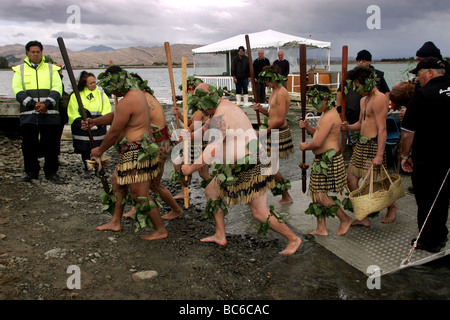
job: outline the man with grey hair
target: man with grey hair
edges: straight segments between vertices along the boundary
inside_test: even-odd
[[[413,239],[412,244],[416,243],[416,248],[433,252],[439,252],[446,244],[448,232],[447,223],[450,198],[450,181],[447,177],[450,166],[450,162],[445,158],[445,141],[449,141],[448,120],[450,116],[450,79],[445,76],[445,65],[439,58],[429,57],[420,61],[415,69],[409,72],[417,75],[417,80],[420,84],[420,88],[415,91],[404,117],[402,124],[401,147],[401,164],[404,171],[412,173],[412,181],[418,209],[417,214],[418,227],[421,232],[419,239]],[[432,111],[435,115],[432,120],[425,119],[424,115]]]

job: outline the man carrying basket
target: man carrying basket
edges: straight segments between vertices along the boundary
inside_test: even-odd
[[[378,90],[376,86],[375,74],[369,69],[360,67],[356,67],[348,73],[348,85],[353,87],[354,91],[360,93],[363,97],[360,102],[360,117],[358,122],[350,125],[346,122],[342,122],[341,130],[359,131],[359,136],[350,161],[347,178],[348,187],[351,192],[358,189],[359,179],[364,178],[372,165],[375,169],[375,172],[383,173],[380,169],[383,164],[386,168],[386,160],[385,147],[387,135],[386,124],[389,102],[385,95]],[[385,223],[392,223],[395,219],[398,207],[395,202],[388,206],[386,215],[381,222]],[[361,220],[355,220],[352,225],[357,225],[370,226],[370,221],[368,216]]]

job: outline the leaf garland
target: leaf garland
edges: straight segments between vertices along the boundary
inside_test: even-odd
[[[106,94],[109,96],[115,91],[117,91],[124,95],[130,90],[139,90],[139,83],[138,85],[139,80],[132,76],[126,70],[122,70],[118,73],[114,73],[107,72],[109,73],[104,72],[100,73],[98,77],[99,80],[98,85],[102,87]]]
[[[266,81],[274,84],[278,81],[278,86],[282,86],[283,84],[287,79],[288,78],[282,75],[283,74],[275,73],[272,68],[267,68],[259,73],[258,76],[258,82],[261,83],[265,83]]]
[[[206,206],[203,212],[203,216],[208,219],[212,220],[214,216],[217,212],[219,208],[223,210],[225,217],[228,213],[228,208],[225,201],[221,199],[216,200],[208,199]]]
[[[193,76],[188,76],[187,79],[187,87],[188,89],[190,85],[191,86],[194,88],[195,88],[200,84],[204,82],[200,79]],[[183,85],[179,85],[179,90],[183,90]]]
[[[336,106],[336,95],[335,95],[330,92],[322,91],[317,89],[317,88],[313,88],[315,89],[310,90],[307,94],[308,101],[318,110],[322,109],[323,103],[323,99],[327,100],[327,109],[330,109]]]
[[[319,162],[317,163],[313,163],[312,167],[312,171],[316,173],[323,174],[323,175],[327,176],[329,167],[327,166],[332,163],[332,160],[336,153],[337,153],[335,149],[329,149],[329,150],[323,153]]]
[[[331,196],[333,203],[326,207],[319,203],[315,202],[311,202],[307,210],[305,210],[305,214],[309,214],[314,216],[319,219],[331,217],[335,217],[337,212],[341,207],[346,210],[353,212],[353,206],[349,197],[348,196],[348,192],[341,202],[336,196]]]
[[[367,137],[363,136],[358,132],[355,132],[353,136],[355,138],[353,139],[360,142],[358,143],[365,144],[371,140],[372,138]]]
[[[270,228],[270,220],[271,216],[275,216],[278,220],[280,223],[284,223],[283,217],[287,215],[287,213],[282,213],[276,212],[273,205],[270,205],[269,208],[270,213],[266,221],[260,225],[260,226],[257,233],[259,235],[263,235],[265,236]]]
[[[208,110],[216,108],[220,101],[223,94],[223,88],[218,87],[214,84],[209,84],[208,91],[201,89],[196,89],[195,94],[189,93],[187,99],[187,103],[189,108],[194,112],[198,110]]]
[[[376,73],[377,72],[373,71],[371,76],[365,79],[365,83],[363,84],[359,84],[359,88],[356,82],[360,83],[356,80],[346,80],[347,84],[344,88],[345,95],[346,94],[348,94],[348,90],[351,88],[356,93],[363,95],[366,93],[370,93],[376,86],[377,85],[376,80]]]
[[[285,178],[283,178],[282,181],[279,182],[277,181],[274,188],[271,189],[273,196],[277,196],[282,195],[284,191],[287,191],[291,189],[291,183],[289,179]]]

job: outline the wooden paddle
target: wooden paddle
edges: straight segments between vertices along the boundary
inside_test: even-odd
[[[80,114],[85,121],[87,117],[81,98],[77,85],[77,84],[70,61],[64,42],[63,37],[58,37],[57,40],[61,53],[73,90],[76,97],[79,108]],[[103,167],[99,171],[99,173],[104,190],[108,194],[110,194],[110,190],[108,182]],[[92,148],[96,147],[93,137],[92,132],[89,127],[87,130],[90,141]]]
[[[172,61],[171,56],[170,45],[168,41],[164,43],[166,55],[170,81],[171,85],[172,97],[174,109],[175,108],[177,107],[177,102],[176,98],[174,81],[173,72]],[[179,129],[179,122],[178,113],[174,116],[176,117],[176,121],[177,129]],[[183,107],[185,106],[183,103]]]
[[[188,115],[187,92],[187,69],[186,58],[182,56],[182,83],[183,105],[183,115],[184,129],[188,129]],[[190,151],[189,144],[188,140],[184,140],[184,164],[188,164],[189,160]],[[185,176],[186,185],[184,188],[184,200],[185,208],[189,208],[189,188],[187,184],[188,176]]]
[[[117,107],[118,103],[118,99],[117,95],[114,94],[114,99],[115,107]],[[114,61],[110,60],[110,66],[113,66],[113,62]]]
[[[253,99],[255,103],[258,103],[258,99],[256,91],[255,77],[253,65],[253,59],[252,59],[250,43],[248,35],[245,35],[246,44],[248,57],[249,63],[250,74],[252,85]],[[261,124],[260,121],[260,115],[259,110],[256,110],[257,121],[258,127],[259,128]]]
[[[301,44],[299,48],[300,66],[300,88],[301,104],[302,120],[304,121],[306,117],[306,103],[307,81],[307,73],[306,66],[307,68],[306,48],[306,44]],[[306,156],[305,151],[302,151],[302,162],[300,165],[302,172],[302,190],[304,194],[306,191],[306,179],[307,181],[306,172],[308,166],[306,163]],[[306,142],[306,132],[305,128],[302,128],[302,142]]]
[[[342,60],[341,81],[341,118],[343,123],[345,121],[346,99],[345,91],[344,89],[346,85],[347,77],[348,52],[348,46],[344,45],[342,48]],[[345,148],[345,131],[342,131],[341,136],[341,150],[342,154],[344,154]]]

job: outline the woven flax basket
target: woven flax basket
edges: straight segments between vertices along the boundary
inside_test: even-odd
[[[389,206],[399,199],[406,195],[404,190],[401,184],[401,180],[399,174],[395,174],[389,175],[384,166],[382,166],[382,172],[384,172],[384,177],[382,177],[378,180],[374,180],[374,173],[373,166],[371,166],[360,187],[350,193],[349,197],[352,203],[355,217],[357,220],[361,220],[368,216],[371,213],[379,211]]]

